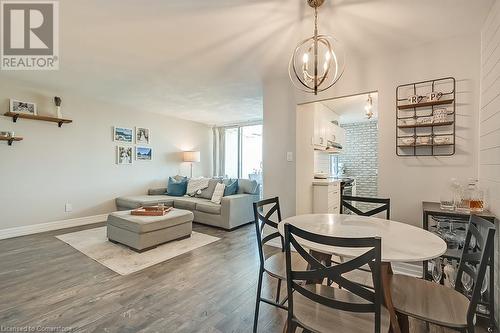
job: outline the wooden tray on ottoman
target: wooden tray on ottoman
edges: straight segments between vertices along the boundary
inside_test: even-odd
[[[172,210],[172,207],[149,206],[148,206],[146,207],[142,207],[135,209],[131,211],[131,215],[140,216],[163,216],[167,214],[168,212]]]

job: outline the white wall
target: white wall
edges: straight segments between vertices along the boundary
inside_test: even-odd
[[[280,84],[266,85],[264,92],[264,130],[268,135],[264,140],[264,164],[278,163],[277,167],[265,169],[265,179],[264,188],[273,188],[273,194],[279,194],[284,200],[284,206],[293,203],[289,191],[293,189],[294,176],[283,181],[284,173],[282,168],[287,167],[288,174],[294,167],[286,163],[285,153],[295,139],[294,126],[283,126],[294,122],[295,114],[295,104],[377,90],[379,95],[379,195],[391,197],[391,215],[393,219],[416,225],[421,225],[421,204],[422,200],[439,201],[440,192],[445,187],[448,180],[453,177],[464,179],[477,176],[476,128],[479,100],[479,88],[480,38],[479,33],[446,40],[431,44],[417,45],[412,49],[396,54],[376,55],[368,59],[357,59],[355,54],[349,54],[347,66],[344,76],[332,90],[317,96],[296,93],[295,102],[290,94],[283,94],[291,85],[284,74]],[[439,78],[451,75],[457,79],[457,154],[451,157],[397,157],[395,150],[395,90],[398,85],[422,80]]]
[[[296,188],[295,177],[295,129],[296,123],[295,110],[296,106],[292,88],[286,83],[284,85],[282,80],[264,81],[263,98],[264,113],[263,118],[263,193],[265,198],[279,196],[280,200],[280,206],[283,217],[290,216],[295,214],[295,192]],[[287,152],[292,152],[294,161],[290,162],[287,161]]]
[[[145,194],[148,188],[164,186],[169,175],[189,174],[189,165],[182,162],[181,150],[200,150],[202,162],[195,165],[195,175],[211,175],[212,159],[212,140],[210,128],[201,124],[146,112],[148,110],[127,110],[117,105],[111,105],[81,97],[70,91],[61,92],[47,91],[25,87],[20,83],[0,79],[0,108],[1,114],[8,110],[8,98],[32,101],[38,104],[40,114],[53,112],[53,96],[60,94],[63,100],[62,105],[63,115],[75,121],[58,129],[58,124],[20,119],[15,125],[9,117],[0,116],[0,130],[12,130],[25,139],[8,147],[5,141],[0,143],[0,229],[9,228],[112,212],[115,208],[114,200],[118,195]],[[130,166],[115,165],[116,145],[112,140],[112,129],[114,125],[127,127],[142,126],[151,128],[153,162],[136,161]],[[64,213],[66,202],[73,204],[73,213]]]
[[[490,210],[498,217],[500,217],[500,93],[500,1],[496,1],[492,8],[484,25],[481,37],[481,102],[479,132],[479,172],[480,186],[486,190],[486,198]],[[500,238],[500,226],[497,222],[496,250],[495,263],[495,280],[497,323],[499,319],[500,282],[499,271],[500,250],[499,248]]]
[[[490,12],[482,32],[481,55],[481,102],[479,132],[480,137],[479,142],[480,155],[479,158],[479,173],[481,184],[487,191],[490,210],[500,217],[500,93],[500,9],[500,3],[498,0]]]

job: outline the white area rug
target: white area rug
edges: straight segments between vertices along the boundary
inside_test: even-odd
[[[158,247],[142,253],[138,253],[125,246],[113,243],[108,241],[106,235],[106,227],[101,227],[60,235],[55,237],[96,261],[121,275],[127,275],[141,270],[167,260],[214,242],[220,239],[212,236],[201,233],[193,232],[190,238],[169,242]]]

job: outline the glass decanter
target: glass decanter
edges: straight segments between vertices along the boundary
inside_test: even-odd
[[[470,197],[469,202],[470,212],[473,213],[478,212],[482,212],[484,209],[484,191],[479,188],[477,184],[477,180],[471,180],[469,183],[469,195]]]

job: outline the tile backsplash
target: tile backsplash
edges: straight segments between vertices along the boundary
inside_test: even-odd
[[[330,174],[330,155],[324,152],[320,151],[315,151],[314,154],[314,173],[322,172]]]

